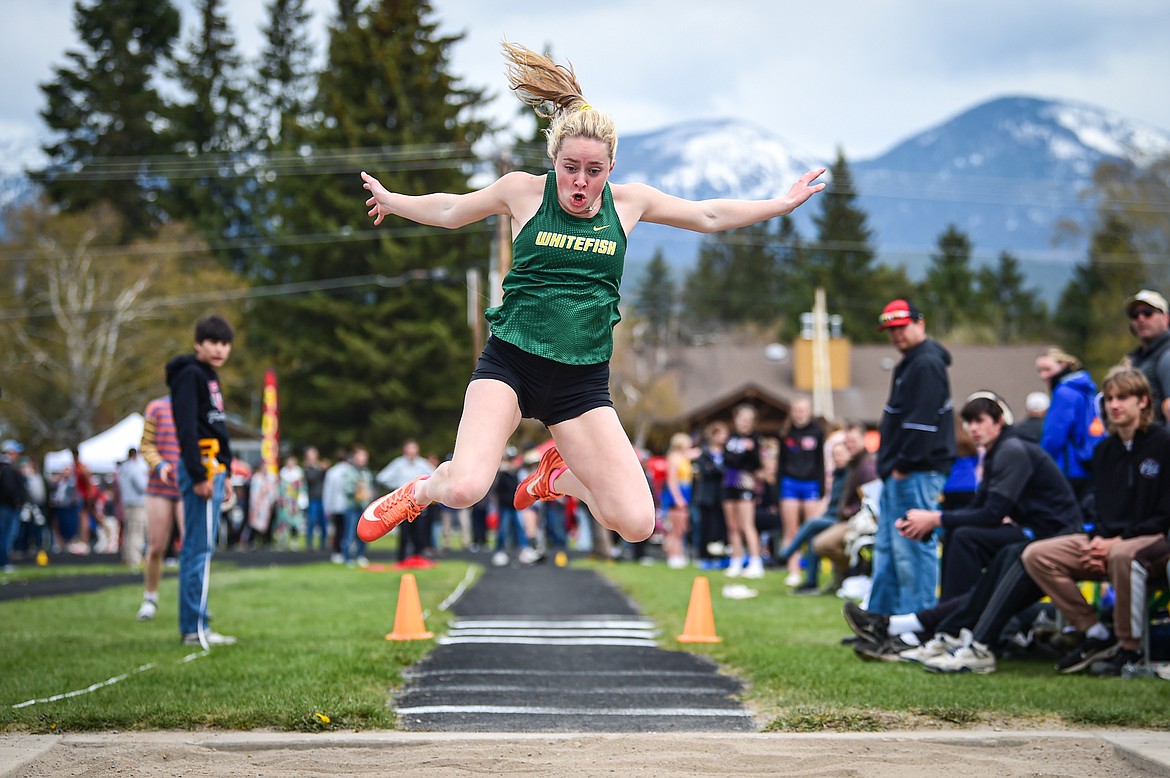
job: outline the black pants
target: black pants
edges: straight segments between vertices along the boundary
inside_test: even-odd
[[[399,540],[397,555],[399,561],[403,561],[408,555],[422,555],[431,545],[431,527],[435,509],[433,505],[427,508],[412,522],[404,522],[398,526]]]
[[[961,527],[947,531],[943,543],[943,552],[941,564],[941,586],[940,601],[964,596],[975,587],[985,568],[1002,547],[1027,540],[1020,527],[1012,524],[1001,524],[991,527]]]
[[[711,506],[705,505],[700,505],[700,546],[697,550],[698,557],[702,559],[711,559],[707,548],[710,543],[716,542],[727,543],[727,530],[722,505]]]
[[[1043,597],[1043,592],[1027,574],[1020,560],[1023,550],[1030,541],[1022,541],[1003,547],[990,562],[986,571],[970,595],[961,599],[938,624],[934,631],[957,636],[962,628],[971,629],[975,640],[986,645],[994,645],[1011,618]]]

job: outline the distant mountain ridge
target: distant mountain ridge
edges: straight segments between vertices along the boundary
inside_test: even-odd
[[[908,138],[881,155],[867,159],[849,159],[860,207],[867,212],[874,245],[884,262],[905,265],[915,277],[925,267],[941,233],[952,223],[972,238],[976,261],[990,261],[1005,249],[1020,258],[1032,282],[1051,299],[1067,279],[1073,264],[1084,257],[1086,235],[1054,246],[1057,224],[1063,218],[1091,226],[1096,205],[1089,194],[1095,167],[1104,160],[1126,160],[1141,166],[1170,153],[1170,132],[1082,103],[1025,97],[1004,97],[990,100]],[[672,194],[691,198],[775,196],[807,170],[831,162],[796,156],[784,141],[767,130],[734,120],[714,120],[684,124],[620,139],[615,182],[644,181]],[[631,265],[645,261],[659,248],[678,266],[687,267],[694,261],[700,237],[650,226],[640,240],[631,243]],[[810,223],[816,204],[797,212],[797,225],[806,240],[815,237]]]
[[[1090,227],[1096,210],[1091,191],[1093,170],[1104,160],[1123,160],[1141,166],[1170,153],[1170,132],[1085,103],[1011,95],[989,100],[913,135],[872,159],[848,159],[879,257],[889,264],[905,264],[915,278],[924,269],[940,235],[951,223],[971,237],[977,262],[990,262],[1004,249],[1019,257],[1032,282],[1051,300],[1067,280],[1073,264],[1083,258],[1088,236],[1080,235],[1055,245],[1056,226],[1063,218]],[[761,198],[781,194],[805,171],[831,163],[795,152],[790,144],[770,130],[740,120],[712,119],[688,122],[620,138],[614,182],[645,182],[673,195],[695,199],[722,197]],[[694,264],[701,236],[655,225],[640,225],[630,246],[628,278],[659,249],[680,272]],[[34,138],[0,138],[0,209],[29,200],[35,191],[22,170],[40,164],[41,154]],[[807,241],[815,237],[811,219],[818,210],[815,201],[796,213],[797,228]]]

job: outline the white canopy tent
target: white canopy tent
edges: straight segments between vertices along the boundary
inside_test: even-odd
[[[138,413],[133,413],[110,428],[79,444],[78,451],[81,463],[97,474],[111,473],[115,471],[119,462],[125,460],[129,449],[139,447],[144,427],[144,417]],[[67,450],[51,452],[45,456],[44,469],[45,473],[60,472],[64,467],[72,464],[72,454]]]

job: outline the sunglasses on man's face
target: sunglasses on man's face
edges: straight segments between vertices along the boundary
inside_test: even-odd
[[[1147,307],[1148,308],[1141,308],[1130,311],[1128,315],[1131,320],[1135,320],[1140,317],[1143,318],[1149,318],[1161,312],[1156,309]]]

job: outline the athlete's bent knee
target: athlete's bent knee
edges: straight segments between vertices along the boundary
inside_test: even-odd
[[[449,473],[447,478],[441,503],[448,507],[458,509],[471,507],[483,499],[492,485],[491,480],[485,483],[483,479],[472,475],[462,475],[454,473]]]

